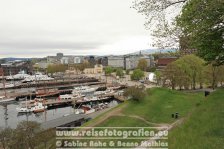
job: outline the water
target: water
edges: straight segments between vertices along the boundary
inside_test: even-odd
[[[19,107],[19,103],[11,103],[13,104],[8,104],[6,108],[2,105],[0,105],[0,127],[5,127],[7,126],[12,128],[16,128],[17,124],[22,121],[26,120],[39,122],[40,123],[54,119],[61,117],[66,114],[70,114],[74,113],[74,109],[71,106],[54,109],[46,110],[48,111],[40,113],[34,114],[35,113],[23,114],[18,114],[18,112],[16,110],[17,107]],[[8,114],[5,114],[6,113]],[[9,119],[6,119],[7,118]]]
[[[0,127],[7,127],[16,128],[17,124],[22,121],[35,121],[41,123],[54,119],[62,117],[66,114],[73,114],[74,112],[74,108],[71,106],[57,108],[53,109],[49,109],[44,112],[35,114],[33,113],[27,113],[29,114],[22,113],[18,114],[18,113],[16,110],[17,107],[19,107],[19,102],[15,102],[15,103],[8,104],[7,106],[0,105]],[[113,100],[109,100],[108,105],[110,107],[116,106],[118,103],[119,105],[118,101],[111,99]],[[100,103],[102,103],[101,101]],[[91,102],[90,103],[91,105]]]

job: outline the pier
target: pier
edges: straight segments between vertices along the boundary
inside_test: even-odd
[[[18,89],[22,88],[39,87],[46,87],[59,86],[63,87],[64,86],[68,86],[73,84],[77,84],[92,83],[90,82],[94,83],[99,82],[99,80],[94,78],[85,78],[81,79],[74,79],[64,80],[60,80],[44,81],[32,82],[22,83],[22,84],[7,88],[5,89]],[[5,88],[0,88],[0,90],[1,90]]]
[[[124,98],[122,98],[122,96],[115,95],[114,93],[110,93],[110,94],[101,95],[95,96],[99,99],[98,100],[94,100],[84,101],[83,98],[85,97],[73,98],[75,99],[59,100],[58,98],[45,100],[43,103],[43,105],[50,107],[58,106],[63,105],[79,105],[85,103],[85,104],[87,103],[99,101],[104,101],[110,99],[116,99],[120,101],[121,102],[125,101],[124,100]],[[27,106],[30,107],[34,105],[33,101],[27,101]],[[25,107],[25,103],[26,102],[22,103],[22,106]]]
[[[53,128],[59,128],[63,129],[63,127],[76,127],[80,126],[84,123],[89,119],[92,119],[103,113],[108,111],[112,108],[114,107],[109,107],[111,108],[107,108],[93,113],[87,115],[85,114],[73,114],[65,116],[64,116],[60,118],[55,119],[41,123],[41,128],[45,130]]]

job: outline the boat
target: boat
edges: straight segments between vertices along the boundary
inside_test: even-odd
[[[81,86],[79,87],[75,87],[73,91],[73,93],[78,93],[76,92],[82,93],[86,93],[93,92],[97,89],[96,88],[92,88],[88,86]]]
[[[82,105],[81,109],[85,111],[84,112],[85,114],[89,114],[95,112],[95,109],[91,108],[91,106],[89,105]]]
[[[17,112],[20,113],[28,113],[33,112],[32,108],[22,107],[20,108],[16,108]]]
[[[0,96],[0,103],[6,103],[10,102],[15,101],[15,98],[3,96]]]
[[[16,108],[17,112],[20,113],[28,113],[33,112],[32,108],[30,107],[29,109],[27,103],[27,97],[26,99],[26,104],[25,102],[26,106],[24,107]]]
[[[52,78],[47,75],[43,75],[42,73],[38,72],[36,73],[35,74],[31,76],[27,76],[24,80],[22,80],[23,83],[37,81],[47,81],[54,80],[54,78]]]
[[[72,94],[66,94],[64,95],[60,95],[59,98],[61,100],[71,100],[75,98]]]
[[[47,106],[44,105],[43,102],[35,102],[34,105],[35,106],[31,108],[32,112],[36,113],[43,112],[47,109]]]
[[[38,89],[36,92],[36,96],[39,97],[47,97],[54,96],[60,94],[60,91],[57,89]]]
[[[27,74],[26,75],[25,71],[20,71],[18,74],[14,75],[6,76],[6,80],[22,80],[29,77],[31,76]]]

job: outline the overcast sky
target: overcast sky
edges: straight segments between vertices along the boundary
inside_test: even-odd
[[[144,17],[131,8],[133,0],[0,0],[0,57],[41,57],[49,55],[54,55],[58,52],[62,52],[65,54],[82,55],[95,55],[118,54],[124,54],[144,49],[150,48],[151,40],[148,32],[144,27]]]

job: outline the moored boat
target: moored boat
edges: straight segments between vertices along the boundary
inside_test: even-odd
[[[0,96],[0,103],[6,103],[10,102],[15,101],[15,98],[3,96]]]

